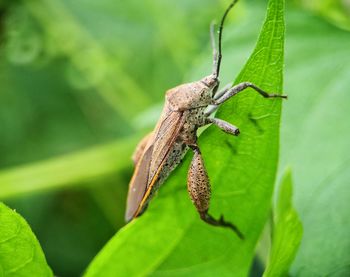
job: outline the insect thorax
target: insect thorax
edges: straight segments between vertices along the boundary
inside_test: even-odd
[[[167,91],[166,96],[166,104],[174,111],[185,111],[193,109],[207,106],[211,103],[214,86],[217,83],[213,82],[210,82],[209,85],[202,80],[208,81],[208,76],[199,81],[194,82],[180,85]]]

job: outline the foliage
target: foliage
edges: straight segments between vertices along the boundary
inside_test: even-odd
[[[300,244],[302,236],[302,224],[292,204],[292,180],[291,171],[287,170],[284,175],[281,184],[277,202],[274,209],[274,224],[272,233],[273,237],[271,252],[269,256],[269,260],[264,275],[265,277],[274,276],[288,276],[290,266],[294,259]]]
[[[263,119],[269,100],[261,99],[251,91],[243,93],[225,105],[217,114],[241,128],[241,137],[233,138],[221,133],[213,127],[203,133],[200,142],[213,187],[212,213],[218,216],[222,210],[226,217],[239,225],[248,238],[241,243],[229,231],[211,228],[201,223],[184,190],[187,161],[174,174],[151,204],[149,211],[137,221],[119,230],[124,224],[123,216],[127,186],[132,170],[129,158],[136,141],[152,127],[160,112],[165,90],[178,84],[195,80],[210,72],[211,62],[208,28],[211,18],[218,20],[228,1],[197,0],[161,1],[92,1],[43,0],[39,1],[2,1],[0,5],[0,199],[25,217],[41,244],[50,266],[57,276],[76,276],[82,273],[95,255],[118,230],[116,240],[120,248],[131,230],[152,221],[142,233],[126,244],[130,251],[143,239],[153,247],[142,252],[162,251],[159,258],[141,269],[138,264],[133,270],[146,270],[156,275],[154,268],[159,264],[157,274],[186,274],[186,270],[176,271],[178,263],[193,265],[201,258],[208,259],[219,249],[227,246],[228,258],[221,256],[201,266],[222,272],[234,269],[236,257],[245,261],[241,274],[247,273],[253,254],[252,250],[266,218],[270,200],[277,148],[264,137],[277,131],[277,126],[267,132],[262,128],[276,124],[272,116]],[[349,184],[348,111],[349,33],[336,28],[292,5],[286,8],[287,35],[284,91],[290,98],[283,105],[279,169],[289,164],[293,167],[295,207],[303,224],[304,233],[300,248],[290,270],[290,275],[307,276],[331,275],[347,276],[349,272]],[[224,32],[222,85],[233,80],[253,49],[266,9],[266,2],[242,0],[230,15]],[[266,188],[254,184],[264,182],[256,179],[246,183],[248,190],[238,190],[252,172],[249,168],[267,154]],[[267,89],[274,89],[276,78],[274,72],[253,80]],[[239,154],[231,157],[234,162],[223,165],[213,155],[221,155],[224,163],[234,150]],[[257,212],[255,225],[248,216],[253,206]],[[244,153],[240,152],[248,144],[257,146]],[[238,180],[231,185],[224,180],[233,176]],[[233,149],[219,143],[222,139],[232,145]],[[248,197],[259,197],[259,201],[246,202]],[[254,176],[261,175],[262,168],[255,168]],[[263,264],[258,261],[257,271],[262,273]],[[260,136],[259,130],[264,130],[261,142],[255,138]],[[257,70],[245,72],[258,77]],[[245,251],[233,253],[232,246]],[[165,229],[169,234],[153,235]],[[261,152],[259,156],[249,155],[253,151]],[[254,107],[244,105],[256,101]],[[102,251],[107,252],[112,242]],[[120,266],[120,260],[113,262]]]
[[[346,49],[350,47],[349,33],[335,28],[324,22],[320,22],[317,18],[291,11],[289,16],[291,21],[296,23],[290,28],[288,44],[288,55],[286,55],[286,68],[288,68],[288,77],[285,81],[286,90],[293,92],[283,112],[281,131],[281,157],[280,168],[284,168],[288,163],[293,169],[295,188],[295,204],[303,224],[304,232],[302,242],[291,271],[293,275],[312,276],[326,275],[345,276],[350,272],[349,264],[350,258],[349,248],[350,240],[348,235],[350,228],[348,213],[350,200],[349,185],[349,150],[348,143],[350,135],[348,125],[348,105],[350,101],[347,89],[350,84],[347,76],[350,69],[350,57],[346,53]],[[303,66],[295,64],[298,61],[303,62]]]
[[[297,0],[295,1],[303,6],[307,9],[319,14],[324,17],[330,22],[341,28],[345,29],[350,30],[350,7],[349,2],[340,0],[330,0],[318,1],[314,0],[310,1],[302,0]]]
[[[41,248],[35,236],[32,232],[29,226],[22,217],[12,210],[7,207],[2,203],[0,203],[0,276],[53,276],[51,270],[47,264]]]
[[[236,120],[242,131],[241,139],[229,137],[213,126],[201,135],[200,143],[209,174],[212,178],[213,188],[213,205],[211,211],[217,218],[222,211],[227,220],[235,222],[247,238],[243,242],[227,230],[218,230],[201,222],[187,197],[187,191],[185,186],[188,163],[184,163],[171,177],[145,215],[125,227],[117,233],[97,257],[88,270],[86,276],[112,276],[116,272],[122,275],[142,276],[153,275],[183,275],[200,276],[225,275],[246,276],[254,251],[254,247],[269,212],[277,162],[278,142],[278,130],[281,99],[267,100],[249,90],[226,104],[218,111],[217,116],[230,122]],[[268,13],[256,47],[253,53],[236,81],[239,82],[248,80],[271,91],[282,91],[283,43],[284,36],[283,1],[273,1],[269,5]],[[251,140],[252,136],[260,139]],[[266,76],[271,76],[268,81]],[[259,204],[259,210],[255,209]]]

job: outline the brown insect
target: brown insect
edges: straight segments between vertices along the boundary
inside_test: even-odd
[[[223,216],[219,219],[215,219],[208,213],[211,193],[209,180],[197,141],[197,128],[213,123],[225,132],[235,136],[239,135],[239,129],[235,126],[220,119],[209,117],[220,105],[235,95],[249,87],[253,89],[267,99],[277,97],[288,98],[284,95],[270,94],[249,82],[244,82],[234,86],[229,86],[218,92],[219,83],[218,79],[222,55],[221,50],[221,44],[223,27],[226,16],[238,0],[234,0],[227,9],[222,17],[219,29],[219,51],[216,50],[214,31],[214,24],[211,25],[211,38],[213,50],[213,73],[198,81],[180,85],[167,91],[164,107],[160,118],[153,132],[147,135],[138,145],[133,156],[135,170],[129,185],[126,213],[125,217],[128,222],[143,213],[154,193],[174,169],[181,161],[189,148],[194,154],[188,174],[188,192],[202,220],[212,225],[231,228],[242,239],[242,234],[235,225],[224,220]]]

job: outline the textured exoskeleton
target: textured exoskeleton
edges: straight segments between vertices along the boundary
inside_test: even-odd
[[[227,87],[220,92],[216,93],[219,85],[218,77],[220,68],[221,56],[221,32],[225,17],[236,1],[233,1],[222,18],[219,35],[219,51],[218,55],[213,42],[214,60],[212,74],[198,81],[180,85],[167,91],[164,107],[160,118],[153,132],[143,139],[137,148],[133,156],[136,167],[129,185],[126,214],[127,222],[140,215],[146,208],[154,193],[164,181],[175,167],[179,164],[188,149],[192,150],[194,154],[188,174],[188,191],[191,199],[199,213],[201,219],[210,224],[216,226],[230,227],[240,238],[244,238],[242,234],[234,224],[225,221],[223,217],[217,220],[208,214],[210,203],[210,187],[209,178],[204,165],[200,150],[197,144],[197,128],[209,124],[214,124],[227,133],[234,135],[239,135],[239,129],[227,122],[210,116],[220,105],[233,96],[249,87],[253,89],[264,97],[269,98],[281,97],[286,99],[286,96],[278,94],[270,94],[251,83],[247,82]],[[212,32],[212,42],[213,40],[213,27]]]

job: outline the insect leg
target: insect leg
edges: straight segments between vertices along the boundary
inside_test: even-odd
[[[232,135],[238,136],[240,133],[239,128],[223,120],[216,118],[206,118],[205,124],[213,124],[217,126],[223,131]]]
[[[221,90],[217,92],[213,98],[215,100],[219,99],[221,97],[230,89],[231,89],[232,85],[230,82],[229,84],[225,85]]]
[[[228,84],[222,89],[216,93],[214,94],[213,99],[216,100],[223,96],[232,86],[231,82],[230,84]],[[217,105],[210,105],[207,110],[206,109],[205,115],[208,116],[218,109],[219,106]]]
[[[255,85],[249,82],[245,82],[238,84],[227,91],[223,96],[216,100],[214,98],[213,104],[215,105],[219,105],[223,103],[230,98],[249,87],[253,89],[264,97],[267,98],[287,98],[287,95],[273,94],[268,93],[263,90]]]
[[[138,162],[143,153],[143,152],[153,133],[154,132],[152,132],[148,134],[143,138],[142,139],[137,146],[132,156],[132,159],[134,163],[135,166]]]
[[[190,145],[191,149],[195,152],[192,160],[188,174],[188,191],[191,199],[196,208],[199,213],[201,219],[207,223],[214,226],[218,226],[230,228],[233,231],[243,240],[243,235],[235,225],[231,223],[224,220],[223,215],[217,220],[212,217],[208,212],[209,208],[211,192],[208,174],[204,166],[204,164],[199,147],[196,145]]]

